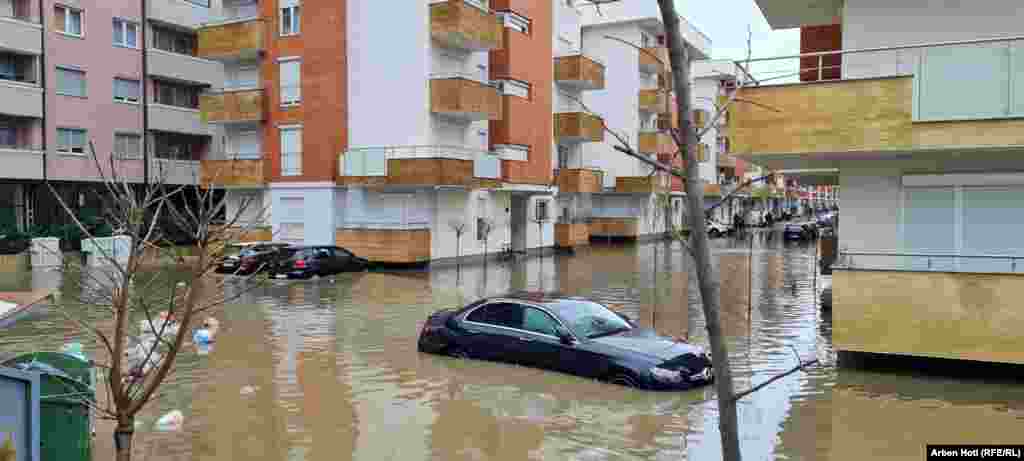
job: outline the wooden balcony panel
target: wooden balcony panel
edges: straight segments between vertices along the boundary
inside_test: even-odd
[[[640,218],[630,217],[598,217],[596,218],[591,218],[590,229],[590,237],[596,237],[637,238],[640,234]]]
[[[212,59],[255,59],[264,48],[265,23],[261,19],[255,18],[251,20],[216,24],[203,27],[199,30],[197,44],[197,57]]]
[[[584,142],[603,142],[605,133],[603,121],[600,117],[583,112],[571,112],[554,114],[555,133],[559,142],[567,143]]]
[[[429,229],[337,229],[335,235],[337,245],[350,250],[356,255],[377,263],[389,263],[404,264],[429,262],[431,258],[431,234]]]
[[[639,110],[646,112],[651,112],[661,114],[669,113],[666,94],[660,90],[656,89],[651,89],[647,90],[639,90]]]
[[[497,88],[483,83],[464,78],[454,77],[456,78],[437,78],[431,80],[431,112],[456,118],[473,121],[490,120],[500,120],[502,116],[502,97]]]
[[[475,51],[489,51],[503,48],[504,37],[502,24],[495,14],[485,11],[462,0],[448,0],[448,1],[430,4],[431,37],[449,47]]]
[[[646,73],[653,74],[664,72],[668,65],[668,52],[666,47],[647,47],[643,52],[639,52],[639,70]]]
[[[638,140],[638,149],[640,153],[653,154],[669,152],[674,152],[676,147],[670,135],[660,131],[647,131],[639,133]]]
[[[201,183],[204,187],[231,186],[250,186],[255,187],[262,186],[266,181],[264,173],[264,162],[261,158],[251,160],[201,160],[200,165],[200,173]]]
[[[669,113],[663,113],[658,115],[657,120],[657,124],[658,130],[665,131],[669,131],[672,129],[678,129],[679,127],[678,118],[675,111],[670,110]]]
[[[555,226],[555,234],[556,246],[563,248],[570,248],[589,244],[590,232],[590,224],[584,223],[557,223]]]
[[[603,189],[603,172],[591,169],[563,169],[558,171],[557,185],[561,193],[600,193]]]
[[[667,176],[661,175],[653,176],[620,176],[616,178],[615,192],[622,193],[640,193],[645,194],[649,193],[664,192],[669,189],[669,181]]]
[[[561,84],[568,85],[587,90],[599,90],[605,88],[605,66],[583,55],[568,56],[555,58],[555,80]]]
[[[231,91],[214,94],[205,94],[200,96],[200,109],[203,122],[208,123],[220,123],[254,121],[261,121],[265,119],[265,110],[263,90],[246,90],[244,91]]]
[[[338,175],[337,182],[342,185],[385,186],[437,186],[442,185],[453,186],[484,187],[488,185],[487,181],[474,179],[473,161],[467,160],[429,158],[417,159],[387,159],[387,176],[350,176]]]

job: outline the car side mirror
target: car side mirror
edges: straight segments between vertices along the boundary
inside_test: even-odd
[[[633,320],[621,312],[615,311],[616,316],[617,315],[628,323],[628,324],[633,325]]]
[[[556,327],[556,334],[559,338],[560,342],[565,345],[572,345],[574,341],[572,336],[569,331],[562,327]]]

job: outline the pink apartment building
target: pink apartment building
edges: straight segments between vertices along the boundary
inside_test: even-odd
[[[85,214],[99,207],[89,189],[112,170],[133,182],[142,183],[148,170],[151,179],[162,175],[168,183],[191,184],[198,181],[199,160],[219,142],[218,128],[202,121],[198,106],[199,93],[223,85],[223,64],[196,58],[196,27],[220,13],[218,0],[148,0],[145,10],[139,0],[0,0],[0,232],[64,223],[64,212],[57,206],[44,182],[49,181],[69,203]],[[89,143],[94,145],[99,158],[99,167],[90,154]]]

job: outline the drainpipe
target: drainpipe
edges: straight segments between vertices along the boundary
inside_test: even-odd
[[[41,134],[42,151],[43,155],[42,172],[44,182],[48,182],[48,153],[47,136],[48,132],[47,119],[47,91],[46,78],[47,74],[46,69],[46,40],[47,34],[44,17],[44,0],[38,0],[38,15],[41,28],[41,36],[40,43],[41,47],[38,70],[41,89],[42,87],[42,102],[41,121],[42,125]]]
[[[148,109],[149,105],[148,98],[148,86],[149,82],[148,73],[148,52],[147,31],[149,26],[148,21],[148,0],[141,0],[141,15],[140,36],[142,67],[141,89],[142,111],[142,127],[141,146],[143,153],[143,182],[144,188],[149,186],[149,176],[150,162],[149,155],[148,128],[149,124]]]

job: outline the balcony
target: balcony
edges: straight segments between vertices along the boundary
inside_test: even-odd
[[[473,51],[488,51],[503,48],[503,26],[495,14],[485,7],[478,5],[476,1],[464,0],[446,0],[444,1],[433,1],[430,5],[430,17],[431,37],[447,47]]]
[[[43,179],[43,152],[40,147],[20,146],[8,146],[0,145],[0,165],[3,165],[3,177],[10,179],[38,180]]]
[[[555,243],[557,247],[564,248],[571,248],[579,246],[583,246],[589,244],[590,232],[590,223],[555,223]]]
[[[638,138],[638,152],[648,154],[654,154],[678,151],[672,138],[669,134],[659,131],[640,131]]]
[[[266,181],[264,174],[264,159],[211,159],[201,161],[200,165],[201,173],[201,184],[206,187],[261,187]]]
[[[210,12],[211,8],[204,7],[185,1],[151,0],[146,0],[149,6],[148,13],[149,18],[163,23],[176,25],[194,29],[200,27],[210,20]]]
[[[636,193],[645,194],[661,192],[667,192],[670,187],[670,181],[669,176],[662,174],[651,176],[620,176],[616,178],[615,192],[620,193]]]
[[[431,99],[431,112],[465,121],[500,120],[502,116],[502,99],[501,94],[495,86],[475,79],[471,76],[459,74],[432,75],[430,83]]]
[[[637,238],[640,234],[640,218],[636,217],[592,217],[589,230],[591,237],[620,238]]]
[[[200,95],[200,109],[203,121],[209,123],[229,123],[256,122],[264,120],[265,116],[264,105],[264,92],[260,89],[250,89],[246,90],[226,90],[219,93]]]
[[[664,72],[668,67],[669,61],[667,48],[663,47],[648,47],[639,52],[639,71],[648,74],[659,74]]]
[[[822,79],[814,82],[743,87],[739,96],[750,103],[731,105],[728,121],[732,151],[744,158],[758,158],[759,164],[775,169],[833,167],[836,160],[904,158],[922,150],[951,153],[968,149],[977,150],[1024,145],[1024,70],[1010,60],[1024,40],[982,40],[963,44],[909,46],[898,49],[852,53],[838,51],[815,55]],[[796,69],[801,58],[779,58],[764,66],[779,69],[789,60]],[[829,63],[839,62],[840,72],[830,72],[841,78],[828,80]],[[841,60],[829,58],[841,55]]]
[[[210,128],[202,119],[200,110],[196,109],[152,103],[148,105],[149,117],[149,123],[150,129],[160,131],[205,136],[210,136]]]
[[[32,83],[25,83],[18,81],[0,79],[0,113],[5,115],[38,118],[42,118],[43,108],[43,91],[41,87]]]
[[[251,17],[231,20],[207,24],[200,28],[198,35],[197,55],[202,58],[217,60],[250,60],[258,58],[264,47],[265,24],[259,17]]]
[[[583,90],[599,90],[605,88],[605,66],[594,59],[581,54],[577,54],[569,56],[556,57],[554,65],[555,69],[555,81],[559,84]]]
[[[597,193],[602,192],[603,186],[604,172],[598,169],[584,168],[573,168],[571,169],[559,169],[556,173],[556,183],[560,193]]]
[[[26,54],[37,55],[41,54],[42,29],[37,17],[22,15],[8,15],[4,12],[0,12],[0,49],[15,51]]]
[[[199,184],[200,178],[200,162],[196,160],[183,160],[164,158],[160,158],[159,152],[156,158],[150,159],[150,178],[158,178],[164,183],[170,185],[195,185]]]
[[[555,134],[558,142],[563,143],[602,142],[604,139],[604,127],[603,120],[599,117],[585,112],[556,113],[554,116]]]
[[[223,65],[215,61],[153,48],[148,48],[148,71],[150,75],[162,77],[173,80],[198,84],[215,87],[220,87],[224,81]]]
[[[354,253],[375,263],[388,263],[407,264],[429,262],[431,258],[431,231],[427,229],[382,229],[360,228],[345,228],[336,230],[335,237],[337,245],[348,249]]]
[[[668,99],[666,93],[657,89],[643,89],[639,91],[639,110],[643,112],[663,114],[670,113],[668,107]]]
[[[459,186],[468,188],[495,187],[502,177],[502,165],[500,157],[492,152],[456,146],[430,145],[426,146],[404,146],[357,148],[346,151],[339,159],[338,183],[344,185],[447,186]]]

